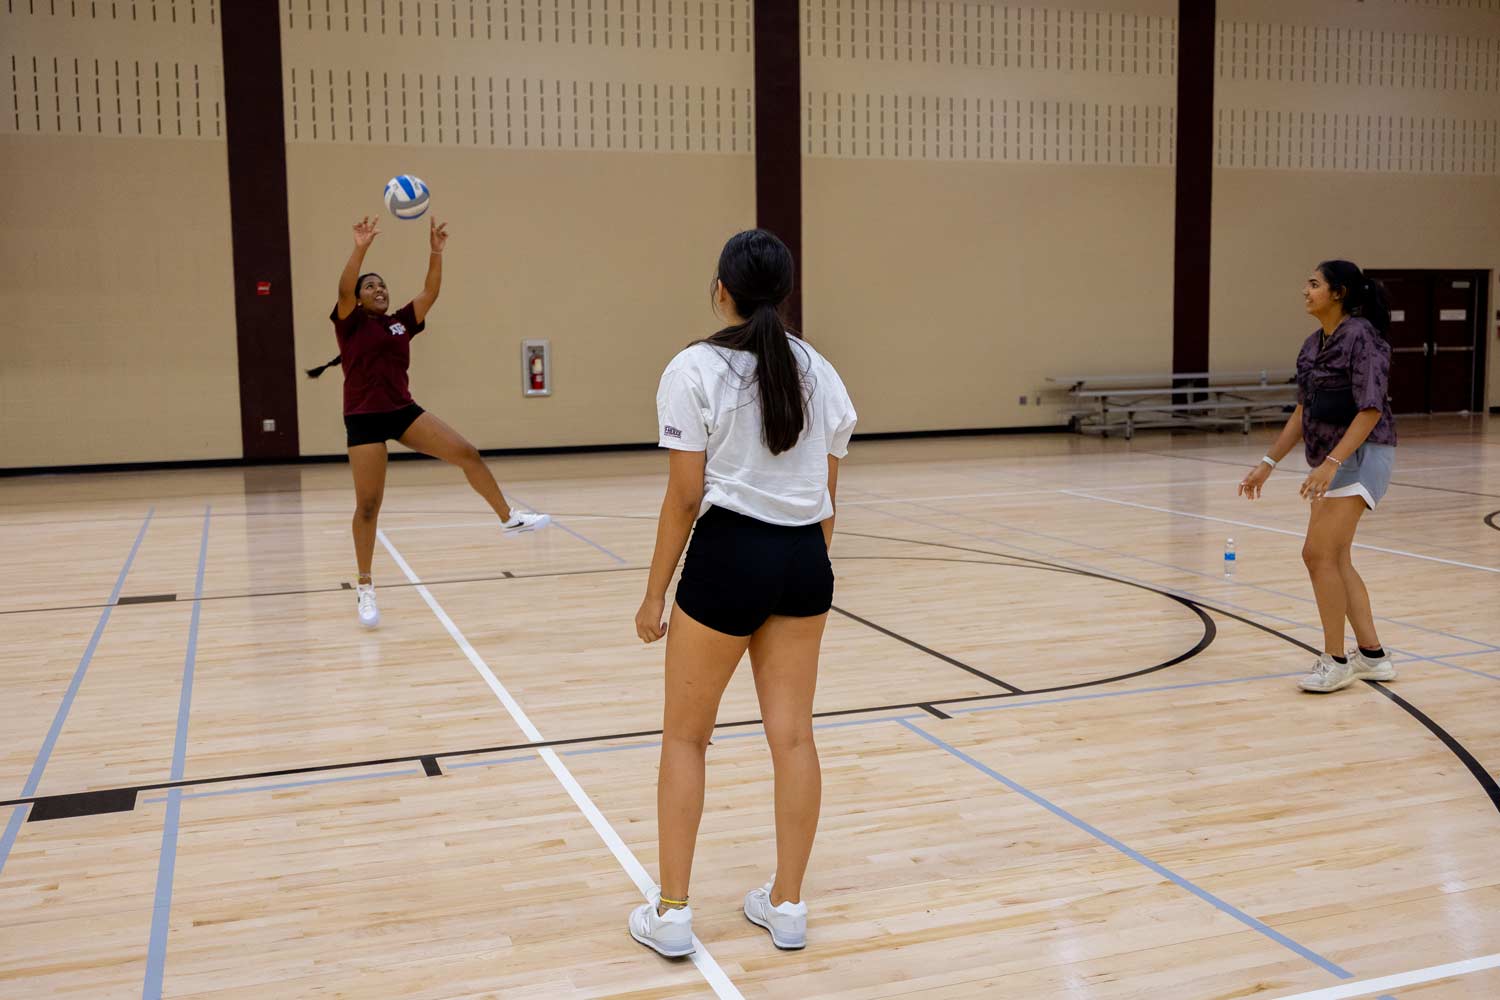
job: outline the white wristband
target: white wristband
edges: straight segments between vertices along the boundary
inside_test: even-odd
[[[1261,462],[1262,462],[1268,465],[1274,470],[1277,466],[1277,462],[1267,455],[1262,457]]]

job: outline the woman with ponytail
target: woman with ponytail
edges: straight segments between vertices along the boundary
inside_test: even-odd
[[[793,289],[794,263],[787,246],[767,231],[737,233],[722,249],[712,297],[725,328],[677,354],[662,376],[657,396],[660,445],[670,450],[669,476],[645,598],[635,619],[636,634],[647,644],[666,636],[664,719],[658,790],[660,887],[628,917],[634,939],[670,958],[693,953],[689,879],[704,798],[705,758],[723,690],[748,650],[773,764],[777,867],[770,881],[745,896],[745,916],[768,931],[777,948],[798,949],[805,945],[807,912],[801,889],[819,817],[822,779],[812,731],[812,709],[821,641],[835,585],[828,553],[833,533],[838,466],[847,449],[857,417],[841,379],[830,363],[786,327],[779,310]],[[667,589],[692,533],[668,628],[665,610]]]
[[[1353,538],[1362,514],[1380,502],[1390,482],[1397,439],[1388,393],[1391,352],[1385,337],[1391,316],[1384,288],[1347,260],[1324,261],[1309,278],[1304,292],[1305,308],[1321,325],[1303,344],[1297,362],[1298,404],[1270,451],[1239,485],[1239,494],[1255,501],[1271,472],[1301,439],[1309,471],[1300,493],[1312,506],[1302,554],[1315,592],[1324,634],[1324,650],[1308,675],[1299,682],[1303,690],[1320,694],[1337,691],[1360,679],[1393,681],[1397,674],[1377,635],[1369,594],[1352,561]],[[1357,648],[1345,651],[1345,620],[1354,630]]]
[[[505,533],[528,531],[547,525],[548,515],[513,511],[476,448],[451,427],[415,403],[407,386],[411,340],[425,329],[425,317],[439,295],[447,226],[431,221],[429,269],[421,293],[391,314],[386,283],[377,273],[361,273],[364,259],[378,232],[378,219],[365,218],[353,227],[354,247],[339,280],[337,303],[330,315],[341,353],[326,364],[307,371],[308,377],[317,378],[328,368],[339,364],[344,374],[343,405],[348,454],[357,496],[352,526],[358,573],[356,592],[358,621],[365,628],[378,626],[380,619],[371,572],[378,516],[383,497],[388,457],[387,441],[392,440],[461,468],[471,486],[494,510]]]

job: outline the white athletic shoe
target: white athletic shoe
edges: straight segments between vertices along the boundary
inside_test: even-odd
[[[788,900],[774,908],[769,901],[774,879],[774,875],[772,881],[760,888],[750,890],[745,897],[744,912],[747,919],[768,931],[776,947],[785,950],[799,950],[806,946],[807,908],[805,901],[794,903]]]
[[[374,628],[380,624],[380,616],[373,584],[357,584],[356,589],[358,614],[360,625],[365,628]]]
[[[1339,663],[1329,654],[1323,653],[1315,663],[1310,673],[1298,682],[1302,690],[1315,693],[1331,693],[1342,689],[1359,679],[1353,659],[1343,665]]]
[[[692,927],[692,913],[690,907],[667,909],[663,916],[658,913],[661,895],[659,887],[653,887],[648,897],[648,902],[636,907],[629,916],[628,929],[634,939],[665,957],[676,958],[692,955],[695,950]]]
[[[538,530],[550,524],[551,520],[550,515],[534,512],[516,510],[513,507],[511,519],[500,523],[505,535],[511,535]]]
[[[1346,654],[1351,666],[1355,668],[1356,678],[1383,682],[1396,680],[1398,674],[1388,654],[1379,659],[1372,659],[1364,655],[1362,651],[1356,647]]]

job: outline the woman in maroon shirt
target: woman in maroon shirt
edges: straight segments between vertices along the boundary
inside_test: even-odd
[[[388,287],[377,273],[360,273],[365,255],[378,233],[378,219],[365,218],[354,226],[354,248],[339,280],[337,304],[331,314],[341,354],[328,364],[340,363],[344,374],[344,408],[348,453],[357,493],[353,532],[359,575],[356,590],[360,625],[373,628],[380,620],[371,574],[378,515],[383,497],[390,439],[460,467],[476,492],[493,508],[506,533],[525,532],[547,525],[548,515],[512,510],[477,449],[459,433],[414,402],[408,388],[410,340],[425,329],[425,317],[439,295],[443,255],[447,239],[446,226],[431,222],[429,267],[423,289],[412,301],[390,314]],[[322,367],[307,373],[316,378]]]
[[[1369,594],[1352,561],[1353,538],[1362,514],[1378,505],[1390,482],[1397,439],[1388,393],[1391,351],[1384,335],[1391,318],[1384,289],[1350,261],[1323,261],[1308,279],[1304,294],[1306,310],[1321,324],[1304,342],[1297,363],[1298,404],[1268,454],[1241,482],[1238,493],[1254,501],[1273,470],[1301,439],[1310,471],[1300,488],[1301,495],[1312,502],[1303,551],[1324,629],[1324,652],[1300,683],[1302,690],[1329,694],[1359,680],[1393,681],[1397,674],[1377,635]],[[1358,648],[1345,651],[1345,619],[1353,627]]]

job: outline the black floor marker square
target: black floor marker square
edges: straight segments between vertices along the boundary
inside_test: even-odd
[[[177,600],[177,594],[137,595],[119,598],[116,603],[121,606],[128,605],[173,602]]]
[[[136,789],[115,789],[109,790],[51,796],[38,799],[33,803],[27,822],[41,822],[58,819],[130,811],[134,810],[137,794]]]

